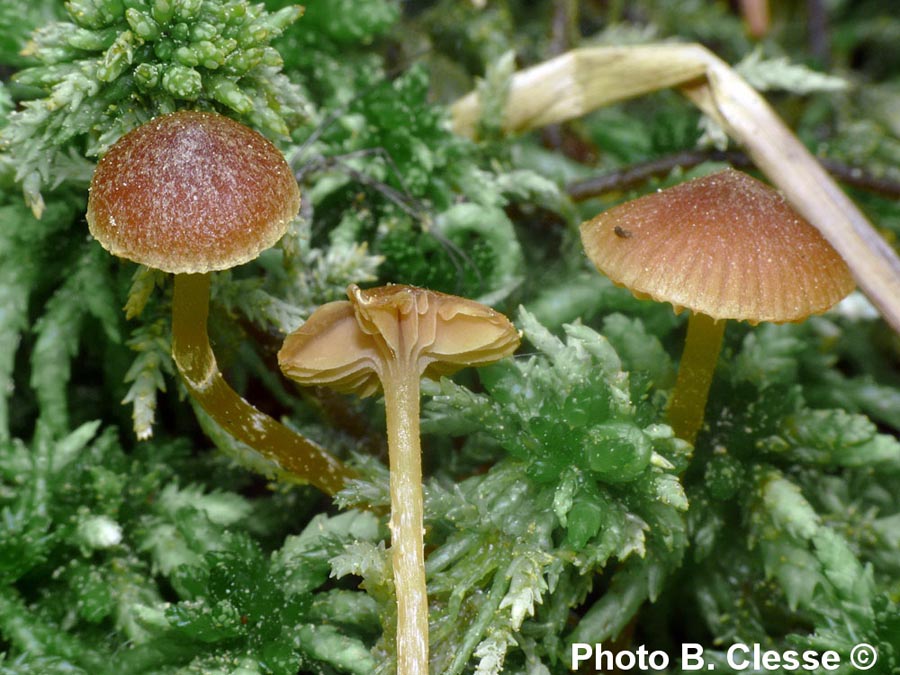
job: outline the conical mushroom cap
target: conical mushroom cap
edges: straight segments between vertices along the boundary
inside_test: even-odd
[[[225,269],[247,262],[278,241],[300,208],[299,186],[281,152],[259,133],[225,116],[206,112],[182,111],[158,117],[126,134],[114,144],[98,164],[91,183],[87,215],[90,232],[111,253],[166,272],[197,273]]]
[[[485,365],[511,354],[519,344],[518,332],[505,316],[484,305],[468,299],[405,285],[393,285],[363,290],[352,284],[347,290],[349,301],[330,302],[316,310],[303,325],[287,337],[278,355],[280,367],[287,376],[303,384],[325,385],[339,391],[367,396],[378,390],[380,381],[405,368],[432,377],[449,374],[464,367]]]
[[[819,232],[793,209],[776,190],[741,172],[727,169],[613,207],[581,225],[581,237],[589,259],[616,284],[627,287],[638,296],[671,303],[677,312],[685,308],[719,319],[739,319],[752,323],[797,321],[830,308],[853,290],[854,283],[848,266]]]

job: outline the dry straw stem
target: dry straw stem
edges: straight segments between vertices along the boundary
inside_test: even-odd
[[[724,62],[708,50],[698,44],[653,44],[633,47],[589,47],[574,50],[516,74],[510,86],[503,125],[507,132],[520,132],[582,116],[599,107],[670,87],[676,87],[739,142],[766,176],[805,218],[815,226],[848,263],[858,284],[896,331],[900,332],[900,259],[763,98]],[[452,108],[454,128],[459,134],[474,137],[481,112],[477,93],[472,92],[455,103]]]

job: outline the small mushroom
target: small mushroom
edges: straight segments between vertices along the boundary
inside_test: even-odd
[[[225,381],[219,370],[207,334],[210,280],[209,273],[248,262],[279,240],[300,208],[300,192],[292,173],[279,150],[260,134],[229,118],[210,112],[182,111],[157,117],[121,137],[100,161],[92,178],[86,217],[92,234],[110,253],[175,275],[173,303],[173,357],[190,395],[225,430],[294,476],[333,495],[349,476],[347,469],[320,446],[285,427],[241,398]]]
[[[636,296],[671,303],[676,311],[691,309],[685,347],[668,411],[669,420],[678,437],[693,443],[700,428],[715,365],[719,355],[726,319],[744,320],[754,325],[760,322],[797,322],[830,308],[853,290],[854,282],[848,266],[830,244],[773,189],[742,172],[726,169],[619,205],[582,224],[581,235],[585,250],[597,268],[615,283],[631,290]],[[632,233],[627,239],[615,234],[619,229]]]
[[[384,392],[389,450],[391,507],[391,551],[398,612],[397,627],[398,674],[428,674],[428,613],[423,550],[423,506],[419,428],[420,377],[447,375],[461,368],[488,364],[511,354],[519,344],[519,334],[505,316],[471,300],[404,285],[392,285],[363,291],[353,284],[347,290],[349,300],[324,304],[299,328],[287,338],[278,356],[284,374],[304,385],[327,385],[339,391],[367,396],[376,392],[381,384]]]

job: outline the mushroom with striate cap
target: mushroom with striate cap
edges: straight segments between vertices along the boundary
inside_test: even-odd
[[[678,437],[693,443],[701,426],[712,377],[721,346],[726,319],[745,320],[754,325],[764,321],[780,323],[801,321],[809,316],[826,311],[853,290],[854,282],[847,264],[815,228],[798,214],[777,191],[748,175],[730,168],[618,205],[581,224],[581,237],[587,254],[598,269],[618,285],[629,288],[636,296],[671,303],[676,312],[690,309],[686,342],[668,412],[669,421]]]
[[[191,396],[221,427],[288,473],[333,495],[349,476],[347,468],[318,445],[291,430],[249,404],[226,383],[220,372],[206,332],[209,307],[210,273],[250,261],[279,240],[300,208],[299,185],[279,149],[257,132],[225,116],[210,112],[182,111],[158,116],[121,137],[98,163],[92,179],[86,216],[92,235],[113,254],[175,275],[172,310],[173,358]]]
[[[428,609],[424,567],[423,506],[419,428],[420,377],[446,375],[467,366],[486,365],[511,354],[519,345],[519,334],[505,316],[475,301],[405,285],[395,285],[363,290],[352,284],[347,291],[349,301],[331,302],[317,309],[301,327],[288,336],[277,358],[286,375],[304,385],[326,385],[341,392],[369,396],[382,387],[384,392],[389,450],[391,507],[391,550],[397,605],[397,672],[401,675],[425,675],[428,671]]]

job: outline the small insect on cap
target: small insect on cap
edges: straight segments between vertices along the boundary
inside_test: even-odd
[[[631,290],[636,296],[672,303],[677,313],[685,308],[718,319],[743,319],[751,323],[800,321],[812,314],[824,312],[852,291],[855,285],[848,266],[819,232],[793,209],[777,191],[742,172],[729,169],[623,203],[580,225],[585,251],[597,268],[615,283]]]
[[[279,240],[300,208],[300,191],[291,170],[280,151],[259,133],[225,116],[209,112],[181,111],[158,117],[121,137],[98,163],[91,184],[86,218],[92,235],[111,253],[160,270],[175,273],[200,273],[229,268],[247,262]]]

